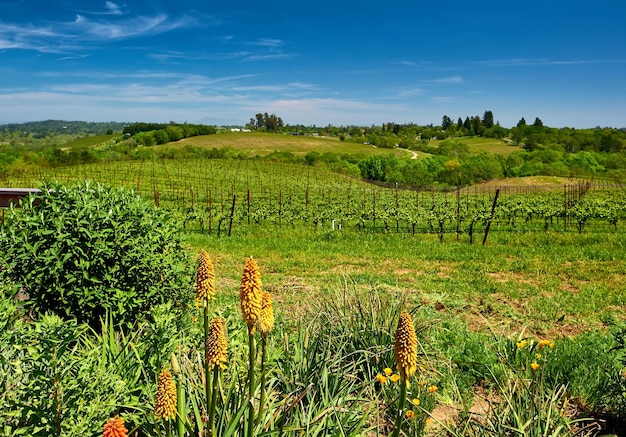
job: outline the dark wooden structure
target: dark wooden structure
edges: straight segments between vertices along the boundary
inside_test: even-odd
[[[0,188],[0,207],[8,207],[12,204],[17,206],[20,199],[26,197],[30,194],[35,194],[40,192],[40,190],[35,188]]]

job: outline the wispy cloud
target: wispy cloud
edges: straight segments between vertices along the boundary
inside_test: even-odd
[[[119,5],[111,1],[105,1],[103,10],[75,10],[78,12],[83,14],[96,15],[123,15],[129,13],[125,5]]]
[[[512,58],[508,59],[503,59],[479,61],[475,63],[489,67],[515,67],[530,66],[553,65],[572,65],[595,64],[626,63],[626,59],[622,59],[618,58],[614,59],[598,59],[594,60],[590,59],[561,59],[539,58]]]
[[[216,23],[208,20],[201,21],[190,15],[185,15],[175,18],[163,13],[154,15],[130,15],[122,10],[116,3],[107,2],[101,15],[105,15],[109,18],[89,18],[93,13],[77,13],[73,20],[62,22],[30,23],[19,25],[0,21],[0,48],[33,50],[46,53],[67,53],[83,49],[91,43],[104,43],[112,41],[129,39],[144,36],[151,36],[176,30],[202,26]]]
[[[273,47],[271,48],[279,47],[284,45],[284,42],[279,39],[263,38],[256,41],[251,43],[251,44],[259,46],[268,47]]]
[[[434,96],[430,99],[435,102],[438,103],[452,103],[458,101],[458,97],[454,96]]]
[[[426,80],[425,82],[434,83],[462,83],[464,79],[460,76],[451,76],[449,77],[438,78],[430,80]]]

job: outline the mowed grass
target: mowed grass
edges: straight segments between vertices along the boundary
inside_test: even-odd
[[[76,139],[67,143],[63,144],[63,148],[66,149],[96,146],[118,137],[119,137],[119,134],[102,134],[100,135],[92,135]]]
[[[397,149],[382,149],[369,145],[340,140],[334,137],[297,136],[262,132],[229,132],[213,135],[199,136],[184,139],[174,143],[167,144],[168,147],[184,147],[190,145],[203,148],[220,148],[229,147],[247,152],[249,156],[265,156],[275,151],[292,153],[299,156],[303,156],[310,152],[316,152],[322,154],[328,152],[343,154],[357,154],[368,156],[393,153],[398,156],[403,156],[405,152]]]
[[[434,146],[444,141],[455,141],[467,145],[472,153],[477,153],[487,152],[505,156],[507,156],[514,152],[523,150],[520,146],[516,146],[506,142],[504,140],[492,138],[472,137],[462,137],[458,138],[441,140],[434,140],[431,142]]]
[[[457,240],[449,234],[442,245],[435,235],[373,234],[351,230],[334,231],[328,228],[306,229],[301,228],[252,226],[235,229],[231,238],[189,234],[187,240],[195,252],[204,247],[214,258],[220,291],[236,294],[239,271],[246,257],[253,254],[261,267],[265,289],[269,289],[286,312],[305,315],[311,303],[336,289],[359,289],[364,293],[404,294],[412,306],[422,306],[441,320],[452,320],[466,324],[472,330],[483,332],[492,331],[505,335],[523,332],[554,338],[605,329],[611,319],[623,320],[626,313],[626,250],[625,232],[601,233],[554,232],[542,233],[492,233],[486,246]]]

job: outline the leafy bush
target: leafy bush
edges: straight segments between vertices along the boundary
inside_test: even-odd
[[[40,194],[23,200],[20,209],[12,208],[7,215],[7,224],[0,229],[0,247],[3,274],[10,280],[22,286],[29,299],[26,304],[40,311],[52,311],[62,316],[71,316],[95,326],[108,310],[117,322],[131,322],[147,312],[152,306],[170,300],[182,304],[191,296],[188,254],[181,244],[176,226],[164,212],[151,205],[132,192],[86,181],[70,188],[57,184],[44,184]]]

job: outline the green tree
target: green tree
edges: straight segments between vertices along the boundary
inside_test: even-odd
[[[20,285],[29,298],[26,304],[41,313],[51,311],[63,317],[75,317],[94,326],[109,312],[115,321],[132,323],[148,314],[153,305],[170,301],[183,305],[192,297],[188,286],[190,277],[188,254],[181,242],[178,228],[168,214],[145,201],[133,192],[88,182],[69,187],[58,184],[43,185],[40,194],[21,201],[21,209],[10,209],[7,224],[0,228],[0,258],[2,279]]]
[[[541,118],[537,117],[536,118],[533,124],[534,127],[543,127],[543,122],[539,119]]]
[[[517,127],[526,126],[527,124],[524,117],[523,117],[518,121],[517,126]]]
[[[482,123],[487,129],[491,129],[494,125],[494,119],[493,112],[490,110],[486,110],[488,111],[485,111],[483,116]]]
[[[452,120],[446,115],[444,115],[442,121],[442,129],[447,130],[452,124]]]

